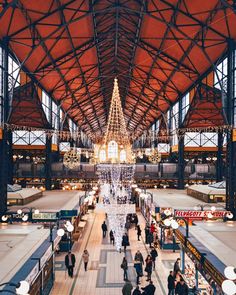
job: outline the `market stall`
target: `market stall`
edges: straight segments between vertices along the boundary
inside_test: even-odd
[[[175,232],[176,239],[180,242],[181,248],[180,254],[182,275],[187,284],[191,291],[195,286],[198,291],[199,289],[199,294],[210,295],[223,295],[221,288],[222,283],[225,279],[224,275],[224,271],[225,265],[201,243],[197,239],[191,235],[186,240],[185,231],[183,228],[178,228]]]

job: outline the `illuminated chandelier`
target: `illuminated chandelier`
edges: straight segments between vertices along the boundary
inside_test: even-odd
[[[70,169],[74,169],[78,167],[80,164],[80,159],[81,155],[80,150],[78,152],[76,148],[72,148],[71,150],[67,151],[64,155],[63,160],[63,164],[66,168]]]
[[[106,132],[104,138],[101,143],[96,145],[94,150],[95,154],[95,161],[98,163],[135,163],[135,157],[132,152],[131,145],[126,127],[121,101],[119,93],[118,81],[115,77],[114,81],[114,85],[111,103],[110,107],[108,120]]]

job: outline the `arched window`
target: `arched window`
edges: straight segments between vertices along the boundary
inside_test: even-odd
[[[126,160],[126,151],[125,150],[121,150],[120,155],[120,162],[125,162]]]
[[[108,158],[110,159],[114,159],[118,158],[118,144],[114,141],[110,141],[108,144]]]
[[[104,150],[100,150],[99,156],[99,160],[102,162],[105,162],[106,160],[106,151]]]

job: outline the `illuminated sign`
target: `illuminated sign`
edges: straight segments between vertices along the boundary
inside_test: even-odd
[[[46,212],[44,213],[39,213],[37,214],[33,213],[32,215],[32,219],[39,220],[56,220],[57,218],[57,213],[55,212]]]
[[[224,215],[225,217],[227,213],[231,213],[228,211],[223,211],[225,210],[217,211],[219,210],[215,211],[206,210],[208,211],[183,210],[175,210],[175,214],[174,212],[175,217],[180,217],[193,219],[195,218],[199,219],[200,218],[208,218],[208,214],[211,213],[213,216],[213,218],[224,218]]]

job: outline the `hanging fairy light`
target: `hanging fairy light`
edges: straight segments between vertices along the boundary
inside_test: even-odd
[[[80,159],[81,153],[74,148],[64,154],[63,160],[63,164],[66,168],[70,169],[74,169],[78,167],[80,164]]]
[[[120,97],[118,83],[118,81],[115,77],[113,91],[109,113],[107,125],[106,132],[104,137],[100,143],[95,145],[94,152],[97,163],[135,163],[135,155],[133,154],[128,132],[127,131]]]

